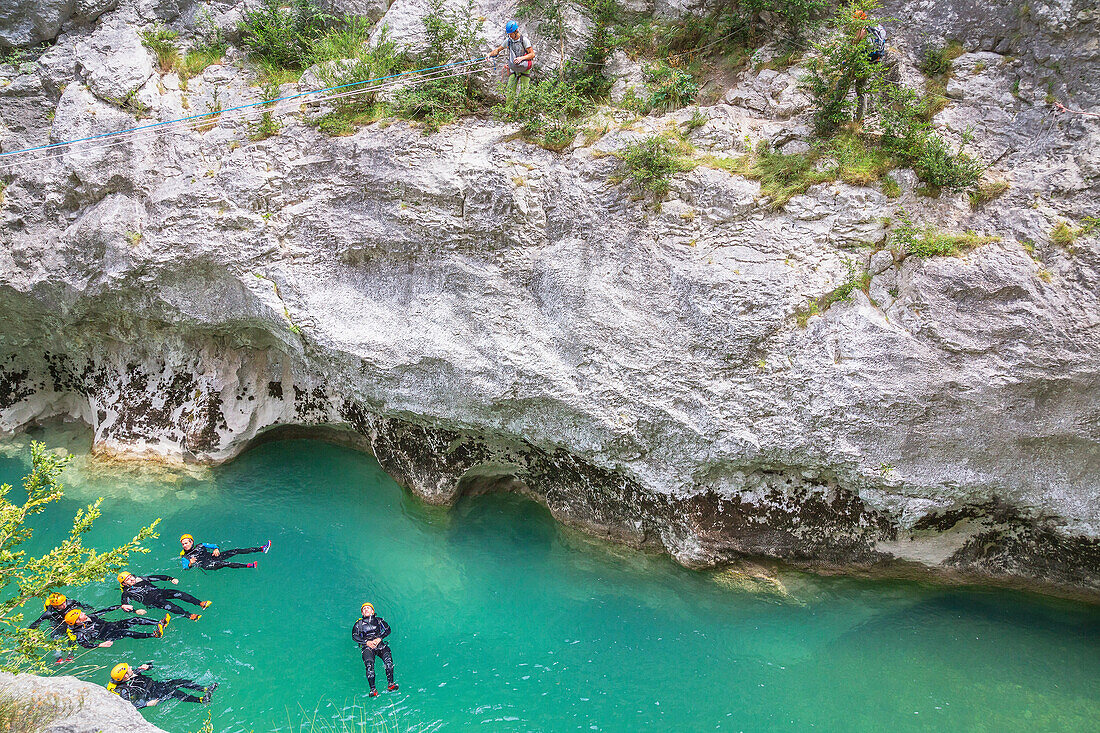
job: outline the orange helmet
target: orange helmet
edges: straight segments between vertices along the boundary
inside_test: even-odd
[[[180,542],[181,542],[186,539],[187,540],[191,540],[193,543],[194,539],[193,536],[189,534],[184,534],[179,537]]]
[[[123,662],[115,665],[110,674],[112,680],[118,682],[123,680],[131,668],[129,664]]]
[[[56,592],[50,594],[45,602],[45,606],[47,609],[51,607],[59,607],[64,606],[67,600],[66,596]]]
[[[371,609],[372,613],[376,611],[372,603],[367,602],[367,603],[362,604],[361,609],[361,614],[364,609],[369,607]]]
[[[65,623],[71,626],[76,624],[82,614],[82,610],[75,608],[67,612],[64,618]]]
[[[133,574],[127,571],[123,571],[117,574],[117,580],[121,586],[125,580]]]

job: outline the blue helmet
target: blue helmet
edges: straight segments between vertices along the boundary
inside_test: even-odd
[[[506,28],[505,26],[506,33],[510,34],[518,31],[518,24],[515,20],[511,20],[506,23]]]

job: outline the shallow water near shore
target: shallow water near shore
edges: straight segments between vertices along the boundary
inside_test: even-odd
[[[210,709],[215,731],[279,731],[332,730],[332,721],[386,720],[389,730],[608,731],[666,730],[795,731],[1095,731],[1100,717],[1100,608],[1001,590],[944,588],[914,583],[783,576],[785,595],[767,584],[743,584],[728,574],[691,572],[668,560],[586,542],[553,521],[544,507],[512,495],[467,498],[451,511],[425,507],[395,484],[369,456],[321,442],[289,441],[264,444],[225,466],[192,472],[97,463],[80,455],[86,437],[55,430],[34,436],[79,454],[65,478],[67,498],[38,518],[33,551],[61,539],[77,506],[104,495],[103,517],[86,541],[99,548],[124,542],[141,525],[161,516],[160,537],[133,564],[134,572],[177,574],[181,588],[215,602],[199,622],[174,621],[163,640],[125,640],[82,656],[76,664],[86,678],[104,685],[114,662],[155,660],[154,675],[221,683]],[[401,690],[369,700],[362,662],[349,634],[361,603],[370,600],[394,629],[391,642]],[[184,531],[227,548],[274,542],[256,570],[182,571],[176,538]],[[171,703],[143,711],[151,722],[172,732],[196,731],[208,712],[203,706]],[[0,450],[0,482],[18,484],[27,467],[26,437]],[[102,606],[119,602],[117,584],[72,591],[73,596]]]

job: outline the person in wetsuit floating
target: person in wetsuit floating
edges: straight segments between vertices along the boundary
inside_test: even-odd
[[[271,545],[270,540],[260,547],[237,549],[222,550],[216,545],[208,543],[196,543],[191,534],[185,534],[180,537],[181,548],[181,563],[185,569],[196,567],[206,570],[215,570],[225,568],[257,568],[257,563],[228,562],[227,558],[242,554],[257,553],[267,553]]]
[[[50,594],[44,604],[44,613],[29,625],[29,629],[37,629],[44,621],[49,623],[49,635],[55,639],[62,639],[67,637],[66,631],[65,616],[72,609],[90,609],[87,605],[55,592]],[[73,661],[71,654],[66,651],[57,651],[57,664]]]
[[[217,687],[217,682],[207,687],[186,679],[175,679],[159,681],[140,673],[152,667],[152,662],[146,662],[135,669],[126,663],[119,663],[111,671],[112,682],[108,684],[107,689],[132,703],[137,708],[156,705],[164,699],[173,698],[188,702],[209,703],[212,693]],[[198,691],[201,695],[191,694]]]
[[[153,581],[167,581],[178,585],[178,579],[165,575],[152,575],[144,577],[139,577],[125,571],[118,574],[118,578],[122,592],[121,605],[122,611],[135,612],[133,603],[138,603],[150,608],[155,608],[186,616],[191,620],[198,620],[202,616],[188,611],[173,601],[179,600],[195,605],[202,609],[206,608],[213,602],[203,601],[185,592],[174,589],[158,588]],[[138,609],[136,613],[143,615],[146,611]]]
[[[394,667],[391,651],[385,639],[391,632],[389,625],[380,617],[376,615],[372,604],[364,603],[361,608],[361,618],[354,623],[352,634],[353,640],[360,645],[371,697],[378,696],[375,684],[374,660],[377,655],[382,658],[387,679],[389,691],[396,691],[400,686],[394,682]]]
[[[75,600],[66,598],[62,593],[51,593],[44,604],[44,613],[28,626],[32,629],[36,629],[44,622],[49,622],[49,634],[54,638],[62,638],[66,637],[65,616],[71,609],[90,609],[87,605]]]
[[[129,618],[116,621],[108,621],[100,617],[102,614],[121,608],[120,604],[89,613],[77,608],[69,610],[64,619],[67,626],[67,633],[70,640],[86,648],[109,647],[117,640],[123,638],[158,638],[163,636],[165,627],[169,624],[171,618],[168,613],[162,620],[143,618]],[[131,628],[138,625],[153,625],[156,629],[146,632]]]

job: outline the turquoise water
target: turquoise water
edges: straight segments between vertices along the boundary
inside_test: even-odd
[[[595,544],[556,524],[541,506],[510,495],[468,499],[450,512],[423,507],[392,482],[369,457],[323,443],[291,441],[263,445],[226,466],[194,474],[100,466],[82,459],[67,473],[68,497],[46,515],[37,544],[57,540],[78,504],[105,495],[104,516],[88,543],[103,546],[122,542],[137,526],[162,516],[161,536],[133,566],[139,572],[168,572],[183,577],[179,587],[216,602],[199,622],[175,621],[163,640],[127,640],[79,659],[107,668],[83,675],[102,684],[115,660],[156,660],[158,674],[221,682],[211,709],[216,731],[301,730],[305,717],[323,721],[386,718],[394,730],[598,731],[1075,731],[1100,729],[1100,609],[1002,591],[945,589],[908,583],[784,577],[786,594],[744,590],[726,574],[688,572],[666,560]],[[371,600],[395,630],[391,639],[401,691],[369,700],[361,661],[349,631],[364,600]],[[184,531],[228,547],[274,541],[258,570],[179,571],[177,536]],[[147,719],[171,731],[197,731],[206,709],[181,703],[145,710]],[[27,455],[11,442],[0,456],[0,481],[18,483]],[[105,604],[118,603],[117,585],[105,584],[73,595]],[[70,435],[47,434],[48,442],[80,447]]]

